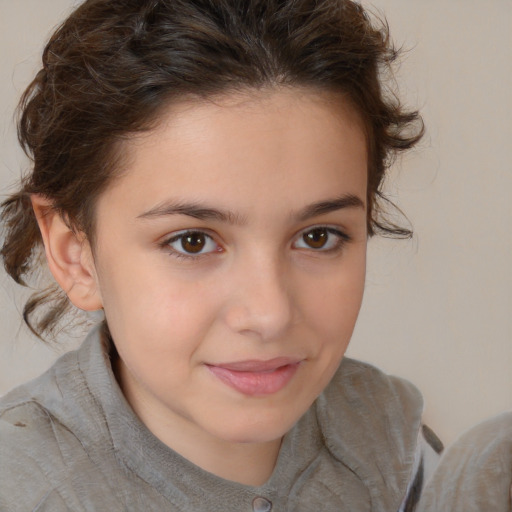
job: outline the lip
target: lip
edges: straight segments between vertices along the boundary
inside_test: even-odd
[[[245,395],[254,396],[261,396],[270,395],[276,393],[285,387],[294,376],[301,362],[300,359],[285,357],[279,357],[269,360],[249,360],[215,364],[206,364],[206,366],[213,375],[225,384]]]

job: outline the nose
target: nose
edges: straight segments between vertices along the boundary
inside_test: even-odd
[[[270,341],[277,338],[283,334],[292,322],[293,310],[292,292],[290,287],[285,264],[279,261],[277,257],[262,256],[252,258],[236,269],[232,269],[231,296],[226,309],[225,316],[227,324],[231,330],[240,334],[256,336],[261,339]]]

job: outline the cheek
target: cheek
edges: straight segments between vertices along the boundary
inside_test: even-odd
[[[106,261],[99,272],[99,280],[106,315],[112,334],[116,339],[115,332],[120,340],[143,336],[155,344],[159,339],[167,344],[170,337],[176,338],[182,330],[184,335],[194,325],[198,328],[200,324],[208,320],[209,299],[201,284],[188,282],[173,273],[169,267],[158,262],[126,257],[113,261]]]
[[[304,290],[302,295],[305,306],[303,308],[311,323],[315,324],[316,328],[325,335],[326,340],[342,341],[346,337],[350,338],[353,329],[360,309],[364,290],[365,278],[365,252],[361,250],[351,258],[340,262],[339,265],[333,267],[329,273],[321,279],[310,277],[304,284]]]

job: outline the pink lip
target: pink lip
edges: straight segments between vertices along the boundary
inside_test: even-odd
[[[281,357],[266,361],[252,360],[234,362],[211,365],[205,365],[209,370],[224,383],[241,393],[253,396],[261,396],[275,393],[284,388],[293,377],[299,366],[301,360],[285,357]]]

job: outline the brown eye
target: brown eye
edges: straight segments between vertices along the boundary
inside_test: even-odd
[[[317,228],[303,234],[302,236],[303,240],[308,247],[315,249],[320,249],[324,247],[327,243],[329,238],[329,232],[324,228]]]
[[[175,256],[188,257],[197,257],[209,254],[210,253],[221,252],[222,248],[218,245],[212,237],[206,233],[201,231],[183,231],[176,234],[171,238],[164,242],[164,246],[170,248]]]
[[[293,244],[293,248],[298,249],[305,249],[320,253],[328,253],[342,249],[351,239],[346,233],[334,227],[326,226],[318,226],[302,231]]]
[[[200,232],[192,232],[186,234],[181,237],[181,244],[182,248],[185,252],[195,254],[201,252],[204,248],[207,242],[205,234]]]

